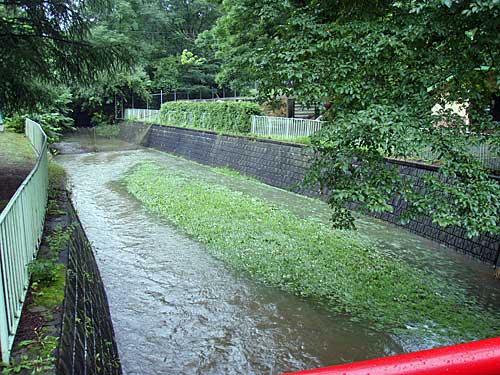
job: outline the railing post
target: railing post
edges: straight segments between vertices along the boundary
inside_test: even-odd
[[[3,255],[3,238],[1,227],[0,228],[0,355],[1,361],[5,363],[9,363],[9,355],[10,351],[9,344],[9,330],[7,318],[7,305],[6,296],[4,290],[4,279],[5,275],[3,270],[3,266],[5,261]]]

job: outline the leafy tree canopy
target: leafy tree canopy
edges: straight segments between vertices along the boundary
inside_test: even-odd
[[[465,227],[471,237],[485,231],[499,233],[500,196],[497,183],[489,178],[488,172],[470,152],[471,146],[484,143],[499,144],[499,129],[486,109],[491,105],[492,95],[499,92],[498,62],[500,58],[499,12],[500,2],[496,0],[420,0],[392,1],[298,0],[274,1],[224,0],[223,15],[210,33],[218,40],[218,58],[224,62],[218,81],[242,85],[256,81],[261,95],[266,98],[286,94],[308,103],[329,103],[326,118],[331,121],[312,142],[316,157],[310,178],[329,192],[329,201],[334,210],[333,220],[337,227],[351,227],[354,219],[344,207],[347,202],[356,201],[365,209],[381,212],[392,210],[388,200],[396,194],[410,202],[406,217],[426,214],[442,226],[456,225]],[[400,178],[396,167],[387,164],[385,158],[419,158],[424,150],[432,154],[431,161],[441,164],[440,172],[426,177],[424,191],[414,191],[410,182]],[[447,107],[452,103],[466,106],[468,115],[466,120]]]
[[[0,107],[9,112],[20,109],[32,109],[50,99],[47,86],[75,81],[84,84],[92,82],[100,71],[111,71],[118,66],[120,51],[116,44],[93,40],[90,34],[90,28],[93,21],[90,12],[104,6],[106,2],[89,0],[83,1],[55,0],[0,0],[0,68],[1,76]]]
[[[115,93],[128,98],[132,93],[141,97],[152,91],[182,89],[194,89],[215,85],[215,75],[218,65],[211,50],[199,46],[197,39],[202,32],[212,27],[219,15],[218,7],[205,0],[111,0],[112,12],[93,13],[96,19],[92,31],[94,38],[104,41],[118,41],[133,56],[134,66],[133,70],[125,69],[114,75],[102,75],[98,83],[87,89],[76,88],[77,94],[91,107],[111,99]],[[186,64],[194,55],[197,63]]]

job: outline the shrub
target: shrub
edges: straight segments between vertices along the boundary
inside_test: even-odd
[[[24,115],[15,115],[6,119],[6,127],[17,133],[24,133],[25,129],[25,121],[27,117],[39,123],[44,131],[47,135],[49,144],[59,141],[63,131],[69,129],[74,129],[72,127],[74,120],[62,113],[58,112],[53,112],[49,113],[39,113]]]
[[[24,133],[25,127],[25,117],[23,116],[13,116],[15,117],[10,117],[6,118],[6,126],[7,128],[12,130],[17,133]]]
[[[58,273],[58,268],[54,260],[50,259],[39,259],[29,264],[29,270],[31,274],[31,281],[39,286],[48,286],[52,284],[56,280]]]
[[[247,102],[235,102],[229,101],[207,102],[178,101],[163,104],[161,111],[162,121],[168,125],[194,127],[219,131],[239,133],[249,133],[251,128],[251,115],[261,115],[262,111],[258,104]]]

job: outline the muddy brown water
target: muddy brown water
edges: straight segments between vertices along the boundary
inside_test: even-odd
[[[235,273],[210,255],[200,244],[185,236],[168,223],[149,213],[120,187],[118,182],[131,167],[140,162],[153,161],[192,177],[218,183],[286,207],[298,216],[313,216],[321,220],[328,220],[328,207],[322,202],[297,195],[247,179],[230,177],[198,164],[168,154],[146,149],[59,155],[57,160],[68,170],[73,199],[94,250],[107,292],[119,350],[125,374],[274,374],[366,359],[437,346],[436,338],[396,337],[373,331],[369,322],[351,322],[348,317],[333,313],[313,302],[294,297],[277,289],[267,287]],[[358,232],[353,234],[413,263],[419,267],[428,267],[458,283],[490,304],[498,303],[499,286],[491,278],[491,269],[441,246],[380,221],[360,216]],[[59,150],[82,150],[73,137],[69,145],[61,142]]]

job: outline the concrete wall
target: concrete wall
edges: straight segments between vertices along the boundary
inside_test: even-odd
[[[83,230],[73,206],[69,204],[68,213],[73,230],[69,245],[68,264],[62,327],[57,366],[57,374],[107,374],[118,375],[122,373],[105,291],[90,244]]]
[[[315,192],[302,188],[300,184],[310,163],[310,158],[307,150],[304,146],[268,140],[257,139],[246,137],[219,135],[215,133],[182,128],[153,125],[143,145],[171,153],[205,164],[213,166],[227,166],[242,173],[256,178],[270,185],[294,191],[311,196],[315,196]],[[469,240],[461,228],[441,228],[431,222],[429,218],[420,218],[402,226],[415,233],[449,246],[459,251],[491,264],[497,263],[500,249],[500,236],[485,235]],[[418,163],[394,161],[387,162],[397,164],[401,174],[413,179],[417,189],[422,183],[422,176],[428,173],[436,173],[436,168]],[[400,226],[399,217],[407,203],[394,197],[391,203],[394,208],[394,213],[369,214]],[[140,124],[134,124],[138,127],[145,126]]]

